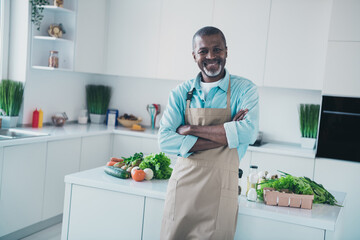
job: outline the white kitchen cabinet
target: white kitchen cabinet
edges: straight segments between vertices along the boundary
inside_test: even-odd
[[[82,138],[81,148],[81,152],[80,171],[81,171],[98,167],[103,166],[109,161],[110,157],[112,142],[112,135],[108,134],[103,134],[105,135],[100,135],[85,137]]]
[[[44,188],[46,157],[46,142],[42,143],[37,143],[4,147],[4,152],[1,193],[0,206],[0,237],[38,222],[42,221],[42,212]]]
[[[112,156],[117,157],[128,157],[134,155],[134,153],[141,152],[145,155],[152,153],[159,153],[160,151],[158,144],[157,138],[149,138],[132,136],[116,134],[114,136]]]
[[[342,210],[342,215],[338,222],[335,232],[327,235],[327,240],[354,239],[360,239],[360,231],[358,224],[360,221],[360,210],[359,206],[360,190],[356,185],[360,182],[360,163],[348,161],[322,158],[315,158],[315,169],[314,180],[323,185],[326,189],[336,191],[346,192],[346,197],[345,206]]]
[[[73,139],[54,141],[48,142],[47,151],[47,159],[45,180],[44,199],[42,219],[45,220],[63,213],[64,197],[65,188],[64,179],[65,175],[79,171],[80,165],[80,160],[81,138],[77,138]]]
[[[234,238],[235,240],[246,239],[253,239],[255,240],[266,239],[289,240],[287,239],[296,240],[310,239],[313,240],[325,240],[325,231],[322,229],[309,227],[285,222],[275,221],[270,219],[239,214],[238,216],[236,233]],[[251,206],[252,202],[249,202],[250,207]],[[326,235],[328,232],[326,230]]]
[[[134,239],[141,239],[142,231],[142,226],[144,206],[144,197],[96,188],[77,185],[73,185],[71,189],[71,205],[69,217],[69,226],[67,239],[64,233],[63,234],[62,239],[73,240],[84,239],[91,240],[108,239],[106,240],[117,239],[125,239],[129,240]]]
[[[160,235],[162,220],[164,205],[165,201],[163,199],[159,199],[147,197],[145,199],[145,203],[143,232],[143,236],[142,240],[147,240],[160,239]]]
[[[308,158],[283,155],[267,153],[257,152],[252,152],[251,157],[251,165],[258,165],[258,171],[268,171],[271,173],[278,174],[280,177],[280,173],[276,170],[278,170],[285,172],[298,177],[305,176],[313,179],[314,169],[314,158]]]
[[[161,6],[161,0],[155,0],[149,1],[147,0],[109,0],[108,23],[108,31],[106,73],[116,75],[143,77],[153,77],[156,75],[158,55]]]
[[[328,48],[326,62],[325,76],[324,80],[323,93],[325,95],[332,95],[356,97],[360,97],[360,42],[328,42]]]
[[[103,74],[105,70],[107,32],[108,28],[107,27],[108,19],[106,14],[108,5],[108,1],[88,0],[78,0],[77,13],[76,38],[75,48],[74,71],[78,72],[82,72]]]
[[[265,67],[264,82],[264,86],[306,89],[320,90],[322,89],[324,73],[331,8],[331,1],[325,0],[271,0],[271,9]]]
[[[159,53],[158,72],[158,77],[165,79],[182,80],[188,80],[194,78],[199,71],[200,71],[192,56],[192,38],[196,31],[205,26],[212,25],[213,0],[200,0],[196,1],[188,0],[181,1],[163,0],[162,4]]]
[[[31,56],[31,66],[36,69],[57,70],[73,70],[75,32],[76,12],[76,1],[64,1],[64,8],[56,7],[52,5],[45,5],[43,12],[43,19],[42,19],[40,28],[38,31],[36,26],[32,25],[31,37],[32,41]],[[57,38],[49,36],[48,29],[51,24],[59,24],[61,23],[66,33],[63,34],[61,38]],[[48,58],[49,60],[50,51],[58,51],[59,67],[55,69],[56,68],[49,67]]]
[[[329,41],[360,41],[360,29],[359,25],[360,21],[360,1],[356,0],[333,0],[331,18],[330,24]]]
[[[270,5],[271,1],[267,0],[256,1],[240,0],[215,0],[213,18],[213,25],[222,30],[227,40],[228,52],[228,56],[226,66],[230,73],[247,78],[259,86],[263,86],[264,67],[268,28],[269,23]]]

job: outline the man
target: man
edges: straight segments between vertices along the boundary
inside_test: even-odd
[[[214,27],[204,27],[196,32],[193,38],[193,57],[201,71],[196,78],[177,86],[170,94],[168,105],[160,122],[159,141],[161,150],[169,154],[175,154],[179,156],[168,185],[161,230],[161,239],[233,239],[236,226],[238,202],[238,175],[239,161],[244,155],[248,145],[256,140],[258,129],[258,95],[256,86],[249,80],[229,74],[225,67],[227,55],[227,47],[225,38],[222,32]]]

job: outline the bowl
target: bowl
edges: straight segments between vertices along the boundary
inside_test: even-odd
[[[138,118],[137,120],[130,120],[117,118],[117,120],[121,125],[125,127],[130,128],[135,124],[139,124],[142,120],[142,118]]]
[[[64,117],[60,116],[52,116],[52,121],[55,126],[63,126],[65,124],[66,120]]]

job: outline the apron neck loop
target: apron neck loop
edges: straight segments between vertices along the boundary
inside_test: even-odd
[[[190,108],[190,103],[193,96],[193,94],[194,88],[192,88],[187,94],[187,108]]]

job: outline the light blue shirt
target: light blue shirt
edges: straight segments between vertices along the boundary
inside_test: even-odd
[[[189,135],[184,136],[176,133],[176,129],[180,126],[185,124],[185,113],[187,92],[195,87],[190,106],[192,108],[226,108],[227,100],[227,92],[229,80],[229,73],[225,68],[226,74],[218,86],[211,89],[205,101],[204,94],[201,89],[200,85],[201,73],[198,74],[196,78],[185,82],[179,85],[174,89],[170,93],[168,104],[161,119],[158,138],[161,151],[170,154],[187,157],[193,153],[189,152],[199,137]],[[231,96],[230,103],[232,118],[241,109],[250,109],[242,121],[232,121],[224,123],[225,132],[229,148],[237,148],[238,154],[240,160],[244,156],[248,145],[254,143],[258,133],[259,117],[258,94],[257,87],[249,80],[238,76],[230,75],[231,83]]]

